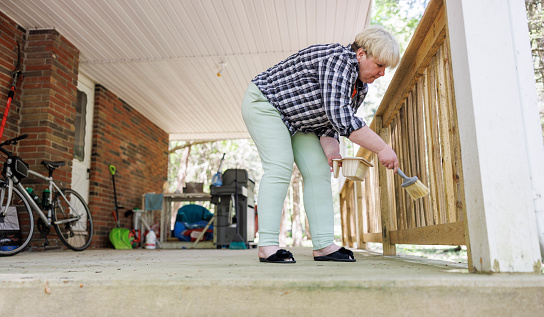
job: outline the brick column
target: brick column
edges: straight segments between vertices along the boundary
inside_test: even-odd
[[[67,165],[55,171],[55,179],[62,182],[62,186],[69,187],[71,183],[71,168],[73,156],[74,136],[75,105],[77,98],[77,83],[79,60],[79,51],[55,30],[34,30],[29,32],[25,48],[25,55],[21,101],[22,105],[20,113],[19,134],[29,134],[28,138],[19,143],[17,152],[32,169],[46,175],[47,171],[45,167],[39,163],[43,160],[66,161]],[[30,177],[25,180],[25,186],[32,186],[39,194],[45,187],[44,181],[34,177]],[[43,241],[37,232],[32,243],[32,248],[39,250]],[[62,247],[62,243],[53,236],[49,236],[49,247]],[[9,116],[12,116],[11,110]]]
[[[65,160],[68,166],[56,170],[56,178],[68,185],[71,183],[71,163],[73,158],[75,107],[77,96],[77,83],[79,60],[79,51],[55,30],[34,30],[29,32],[26,49],[25,72],[21,128],[20,132],[29,134],[29,138],[20,144],[19,153],[31,167],[38,170],[46,169],[39,164],[43,160]]]

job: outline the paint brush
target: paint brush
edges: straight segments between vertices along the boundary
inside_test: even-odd
[[[408,177],[404,174],[400,168],[397,170],[397,174],[404,179],[403,183],[400,185],[406,190],[413,200],[424,197],[429,194],[429,189],[420,181],[419,181],[417,176]]]

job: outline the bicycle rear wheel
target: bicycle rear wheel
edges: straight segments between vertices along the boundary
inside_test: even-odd
[[[8,187],[3,181],[0,185],[0,197],[2,197],[0,212],[0,256],[10,256],[18,253],[24,250],[27,246],[32,238],[34,227],[34,221],[32,211],[27,201],[17,188],[13,188],[12,196],[8,205]],[[8,207],[6,212],[6,203]]]
[[[90,245],[93,235],[93,223],[90,211],[84,200],[78,193],[71,189],[61,189],[63,196],[57,192],[53,200],[53,226],[57,233],[59,238],[66,246],[75,251],[81,251],[85,249]]]

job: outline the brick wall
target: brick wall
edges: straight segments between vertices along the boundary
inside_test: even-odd
[[[27,32],[0,11],[0,116],[4,109],[11,81],[11,74],[17,59],[17,42],[20,42],[24,55],[22,84],[17,91],[9,113],[3,140],[25,133],[30,136],[12,149],[27,162],[32,169],[46,173],[46,169],[39,163],[43,160],[64,160],[68,165],[55,171],[55,176],[67,186],[71,184],[74,137],[75,104],[77,99],[77,84],[79,61],[79,50],[55,30],[32,30]],[[168,135],[107,89],[97,84],[94,112],[91,164],[89,205],[95,226],[95,236],[90,248],[111,247],[108,234],[115,225],[112,213],[115,209],[112,181],[108,166],[112,164],[117,167],[116,182],[119,204],[125,207],[120,213],[122,227],[132,228],[132,217],[124,218],[124,211],[141,206],[142,195],[147,192],[161,192],[163,182],[167,180],[168,157]],[[28,177],[23,183],[40,191],[44,188],[40,181]],[[48,237],[52,247],[62,247],[61,243],[52,235]],[[32,244],[35,247],[43,242],[39,234],[35,234]]]
[[[142,195],[148,192],[162,193],[162,185],[167,180],[168,160],[168,134],[156,126],[103,86],[97,85],[95,89],[95,96],[90,196],[90,205],[92,205],[96,237],[93,241],[93,246],[98,247],[109,246],[108,234],[115,225],[112,213],[115,209],[113,186],[109,165],[114,165],[116,169],[115,179],[118,203],[126,209],[120,211],[121,227],[132,228],[132,217],[124,217],[124,211],[142,207]]]
[[[40,162],[44,160],[63,161],[67,163],[64,167],[57,169],[54,175],[56,180],[63,183],[63,187],[70,187],[71,181],[74,139],[75,104],[77,97],[77,82],[79,62],[79,51],[66,39],[55,30],[31,30],[27,35],[25,50],[24,74],[21,99],[22,103],[21,120],[19,124],[20,134],[28,134],[28,138],[19,143],[18,153],[32,169],[46,175],[47,170]],[[41,193],[46,186],[42,180],[35,177],[30,177],[25,180],[24,184],[33,188],[37,193]],[[48,239],[50,248],[64,247],[55,235],[50,235]],[[43,242],[43,237],[36,233],[31,243],[32,247],[40,249]],[[52,233],[56,232],[51,228]]]

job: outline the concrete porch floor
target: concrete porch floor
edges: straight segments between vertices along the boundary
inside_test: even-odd
[[[533,274],[469,274],[464,264],[425,260],[405,256],[387,257],[365,251],[355,250],[356,263],[314,262],[310,248],[290,248],[297,260],[297,264],[273,264],[257,262],[257,249],[243,250],[214,249],[180,250],[87,250],[82,252],[64,251],[26,252],[10,257],[0,258],[0,316],[37,316],[47,312],[62,316],[221,316],[364,316],[542,316],[544,311],[544,276]]]

